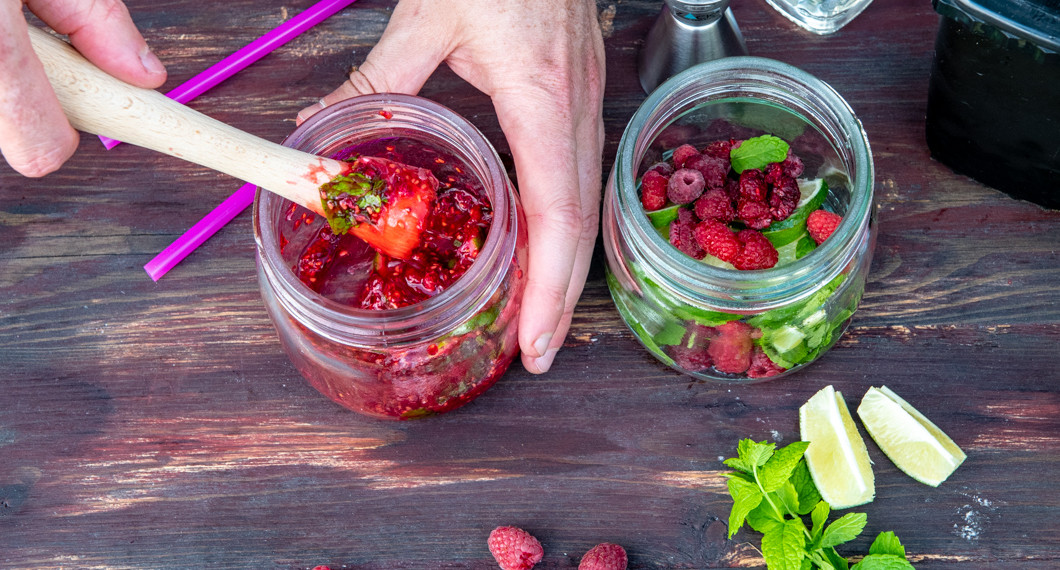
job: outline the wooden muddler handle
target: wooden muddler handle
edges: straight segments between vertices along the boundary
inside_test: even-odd
[[[318,213],[323,213],[318,187],[348,170],[344,163],[291,149],[248,134],[173,101],[158,92],[129,85],[105,73],[83,57],[72,46],[42,30],[30,27],[30,36],[35,52],[44,65],[48,78],[71,125],[78,130],[119,140],[167,154],[235,177],[275,193]]]

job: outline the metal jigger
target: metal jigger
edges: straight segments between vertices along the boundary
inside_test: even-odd
[[[649,93],[668,78],[696,64],[728,56],[748,55],[747,48],[729,6],[729,0],[666,0],[662,11],[647,36],[639,57],[639,76],[642,87]]]

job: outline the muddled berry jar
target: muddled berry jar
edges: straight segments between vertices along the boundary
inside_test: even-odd
[[[866,134],[848,104],[828,85],[801,70],[774,60],[751,57],[733,57],[698,65],[668,80],[645,100],[626,127],[606,189],[602,220],[610,290],[621,316],[643,346],[659,360],[684,373],[703,379],[746,383],[780,377],[805,367],[830,349],[845,330],[863,294],[875,241],[872,156]],[[661,197],[649,195],[660,174],[670,177]],[[761,193],[761,203],[747,196]]]
[[[299,126],[283,144],[303,151],[344,160],[372,156],[431,171],[438,180],[438,192],[419,247],[407,260],[390,258],[350,235],[335,236],[326,220],[271,193],[259,191],[253,208],[259,281],[265,305],[288,357],[312,386],[336,402],[352,410],[380,418],[409,419],[449,411],[474,399],[497,381],[518,353],[517,320],[524,283],[526,234],[518,199],[495,150],[472,124],[445,107],[422,98],[392,94],[360,96],[329,107]]]

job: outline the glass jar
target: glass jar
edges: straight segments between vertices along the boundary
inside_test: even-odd
[[[526,231],[518,199],[495,150],[473,125],[447,108],[423,98],[393,94],[378,94],[353,98],[326,108],[302,124],[285,140],[283,145],[326,157],[347,158],[353,148],[399,141],[414,148],[432,149],[419,155],[409,154],[403,162],[431,170],[442,180],[458,172],[481,185],[492,209],[492,223],[473,263],[450,287],[423,301],[397,309],[365,310],[347,301],[350,291],[315,292],[301,281],[293,270],[308,236],[327,221],[274,194],[258,190],[253,212],[259,282],[266,308],[289,359],[316,390],[349,409],[379,418],[408,419],[450,411],[470,401],[494,384],[518,354],[517,323],[525,277]],[[363,263],[348,270],[351,275],[373,265],[372,251],[364,244]]]
[[[767,0],[779,13],[801,27],[816,34],[823,35],[834,33],[847,24],[868,7],[872,0]]]
[[[874,246],[873,164],[867,136],[847,103],[827,84],[787,64],[757,57],[736,57],[700,64],[670,79],[646,99],[625,129],[607,185],[603,209],[603,236],[607,259],[607,282],[620,314],[642,344],[658,359],[681,372],[703,379],[737,382],[752,382],[786,375],[811,363],[831,347],[843,333],[862,296]],[[806,255],[770,269],[741,271],[705,263],[679,251],[655,227],[640,203],[638,182],[643,173],[682,144],[704,145],[720,139],[745,139],[765,133],[784,139],[805,164],[801,178],[825,180],[827,188],[822,207],[843,216],[833,235]],[[734,359],[746,365],[746,371],[727,363],[724,371],[717,369],[718,358]]]

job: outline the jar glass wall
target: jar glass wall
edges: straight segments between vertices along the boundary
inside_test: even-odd
[[[831,347],[843,333],[863,294],[875,239],[872,157],[866,135],[847,103],[828,85],[800,70],[777,61],[751,57],[735,57],[701,64],[675,76],[649,95],[626,127],[607,186],[603,214],[603,233],[608,265],[608,283],[619,312],[642,344],[661,361],[686,374],[712,380],[750,382],[786,375],[812,362]],[[785,140],[804,163],[803,179],[825,181],[823,207],[843,217],[833,235],[808,254],[770,269],[740,271],[708,264],[682,253],[654,226],[641,205],[638,184],[644,173],[683,143],[701,147],[716,140],[741,140],[767,133]]]
[[[422,98],[393,94],[359,96],[326,108],[297,128],[283,145],[319,155],[343,159],[355,152],[366,154],[404,149],[400,162],[431,170],[444,186],[456,176],[482,187],[493,220],[472,264],[456,281],[433,297],[405,307],[376,310],[361,309],[351,301],[367,271],[379,260],[366,244],[353,245],[338,253],[344,260],[333,285],[318,292],[299,279],[296,268],[313,236],[326,221],[276,195],[259,190],[253,210],[259,281],[265,305],[287,355],[305,378],[319,391],[349,409],[380,418],[407,419],[453,410],[476,397],[497,381],[518,353],[517,324],[524,283],[526,232],[518,199],[495,150],[472,124],[443,106]]]

